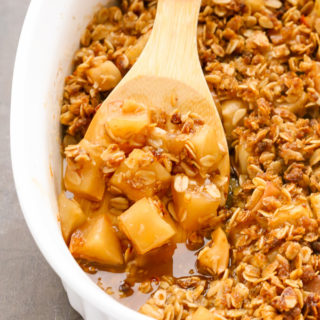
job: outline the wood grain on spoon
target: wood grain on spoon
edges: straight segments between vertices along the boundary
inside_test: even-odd
[[[94,117],[85,135],[85,139],[98,144],[108,144],[105,128],[106,119],[108,115],[107,108],[109,103],[118,100],[130,99],[154,109],[160,109],[170,114],[174,109],[178,109],[181,113],[196,112],[209,125],[215,127],[216,139],[212,143],[217,145],[216,151],[223,153],[223,157],[218,168],[222,176],[229,177],[229,158],[226,138],[220,118],[202,71],[197,50],[197,26],[201,0],[159,0],[155,22],[149,41],[136,63],[106,99]],[[224,190],[228,189],[227,183]]]

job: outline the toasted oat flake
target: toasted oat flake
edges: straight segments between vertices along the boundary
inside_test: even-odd
[[[186,175],[190,177],[195,177],[197,174],[197,168],[192,167],[185,163],[186,162],[181,162],[181,164],[180,164]]]
[[[265,187],[266,185],[266,181],[258,177],[254,177],[252,180],[252,181],[254,184],[254,185],[258,187],[258,186]]]
[[[281,1],[277,0],[266,0],[265,3],[266,6],[273,9],[279,9],[282,5]]]
[[[176,213],[174,209],[174,205],[172,201],[169,202],[167,207],[168,211],[175,221],[179,221],[177,217]]]
[[[186,149],[188,153],[191,158],[196,159],[196,155],[194,146],[191,141],[187,140],[185,146]]]
[[[126,210],[129,206],[129,202],[126,198],[122,197],[115,197],[110,200],[110,205],[114,208],[120,210]]]
[[[174,187],[177,192],[182,192],[186,191],[188,187],[189,181],[188,177],[185,175],[176,175],[174,179]]]
[[[211,185],[206,185],[205,188],[207,192],[212,198],[216,199],[220,199],[221,195],[219,190],[215,184],[209,184]]]
[[[139,180],[142,184],[147,185],[153,184],[156,180],[156,176],[154,172],[153,171],[145,170],[140,170],[136,172],[134,179],[135,179]]]
[[[212,155],[207,155],[203,157],[199,161],[201,165],[207,168],[208,168],[212,167],[215,163],[216,162],[216,158]]]
[[[273,26],[273,22],[270,20],[271,19],[265,16],[261,16],[259,19],[259,23],[262,28],[268,29],[272,29],[274,25]]]

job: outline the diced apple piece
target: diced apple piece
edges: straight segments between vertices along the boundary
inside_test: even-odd
[[[117,227],[118,226],[118,222],[117,217],[111,209],[110,200],[111,196],[110,194],[106,192],[103,197],[103,198],[100,202],[92,201],[82,198],[76,196],[75,198],[81,207],[83,211],[86,215],[87,217],[92,218],[98,216],[102,214],[106,215],[109,220],[112,224],[112,225]],[[119,233],[117,233],[117,236],[119,236]]]
[[[122,214],[119,217],[119,226],[120,228],[132,242],[134,247],[139,254],[144,254],[155,248],[157,248],[168,242],[173,237],[175,233],[174,229],[163,219],[161,210],[157,203],[150,198],[144,198],[138,201]]]
[[[240,143],[235,146],[235,150],[236,154],[235,159],[236,157],[236,162],[238,166],[240,174],[247,174],[248,172],[247,170],[248,166],[248,162],[249,154],[246,148],[246,143],[242,141],[240,141]]]
[[[175,234],[172,239],[172,242],[175,243],[185,243],[187,239],[188,233],[179,223],[174,221],[169,212],[165,211],[164,213],[163,211],[163,219],[174,229],[175,233]]]
[[[116,138],[127,139],[142,132],[150,123],[150,113],[149,109],[145,106],[141,104],[135,102],[131,100],[125,100],[123,101],[116,101],[110,102],[107,106],[107,117],[106,128],[111,138]]]
[[[168,186],[169,186],[171,180],[171,176],[165,168],[158,162],[153,162],[153,163],[149,165],[147,171],[151,171],[155,173],[156,179],[162,183],[163,183]]]
[[[219,315],[215,314],[211,312],[206,308],[202,306],[200,306],[192,316],[192,319],[190,320],[221,320],[225,319],[225,318]]]
[[[221,194],[218,188],[213,183],[208,185],[202,186],[198,184],[195,180],[191,179],[184,175],[176,175],[172,184],[172,191],[175,211],[180,222],[183,228],[189,231],[194,231],[206,226],[211,218],[215,216],[221,200]]]
[[[72,233],[75,229],[83,224],[86,220],[86,216],[83,212],[79,204],[73,199],[68,199],[63,191],[59,196],[58,202],[61,227],[63,237],[66,243],[69,243],[70,237]]]
[[[207,171],[215,169],[224,155],[228,151],[222,149],[222,146],[219,146],[217,137],[215,131],[214,127],[205,124],[191,137],[190,142],[194,149],[195,154],[200,165],[206,169]]]
[[[241,100],[225,100],[221,105],[222,111],[222,115],[224,128],[228,137],[230,137],[231,134],[234,128],[239,124],[246,114],[246,107],[243,101]]]
[[[71,238],[69,249],[72,254],[75,258],[81,258],[88,261],[110,266],[119,266],[123,264],[123,257],[119,241],[113,228],[106,215],[101,215],[87,221],[85,224],[74,232]]]
[[[103,91],[105,91],[109,90],[113,88],[118,84],[122,77],[120,71],[114,63],[110,61],[106,61],[96,67],[91,68],[87,71],[87,75],[90,80],[94,83],[97,83],[99,89]]]
[[[165,137],[164,138],[164,148],[168,150],[168,152],[173,153],[171,154],[179,155],[182,151],[185,146],[187,140],[187,136],[186,136],[182,134],[177,135],[173,133],[167,133]]]
[[[320,193],[314,193],[310,195],[309,199],[313,213],[315,218],[320,219]]]
[[[90,161],[82,163],[79,170],[78,165],[73,163],[72,161],[68,160],[64,180],[65,186],[67,190],[82,197],[95,201],[100,201],[103,196],[105,188],[105,182],[98,166]]]
[[[130,199],[136,201],[144,197],[148,197],[167,189],[170,185],[171,177],[170,173],[159,163],[151,153],[138,149],[134,149],[127,158],[117,169],[111,178],[109,183],[122,191]]]
[[[103,196],[102,200],[99,202],[87,200],[88,199],[77,197],[79,196],[75,196],[75,198],[86,215],[87,216],[91,218],[97,216],[101,214],[105,214],[109,215],[108,210],[109,210],[109,206],[110,198],[111,198],[110,194],[106,192]]]
[[[149,38],[151,32],[150,31],[146,33],[139,37],[134,45],[130,46],[126,49],[125,53],[128,58],[131,65],[133,65],[141,53],[147,42]]]
[[[198,261],[200,266],[212,274],[220,274],[225,271],[228,266],[229,260],[229,252],[230,246],[225,233],[221,228],[217,228],[212,234],[212,239],[205,248],[201,250],[198,256]]]
[[[99,201],[102,199],[105,189],[105,181],[102,173],[100,169],[102,161],[100,156],[103,148],[93,144],[84,139],[79,143],[79,152],[86,154],[86,157],[78,161],[74,161],[71,157],[67,157],[67,165],[64,179],[64,183],[67,190],[79,196],[95,201]]]
[[[305,216],[306,217],[310,217],[310,211],[306,204],[304,205],[289,205],[283,206],[276,210],[274,214],[269,222],[270,227],[274,228],[278,227],[282,225],[286,222],[290,224],[294,224],[301,218]]]

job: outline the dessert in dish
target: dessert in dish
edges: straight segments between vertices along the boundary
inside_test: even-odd
[[[318,319],[320,310],[319,243],[320,178],[319,79],[319,48],[320,16],[315,1],[242,0],[203,0],[199,18],[198,35],[199,56],[208,85],[220,110],[228,141],[232,167],[229,194],[223,193],[225,179],[218,174],[220,155],[228,151],[213,143],[211,128],[196,113],[182,114],[177,110],[169,114],[159,114],[150,107],[130,100],[118,101],[108,106],[109,117],[105,127],[107,144],[100,146],[81,140],[96,110],[134,63],[147,42],[156,12],[156,1],[122,1],[119,7],[103,8],[98,11],[82,36],[80,49],[75,53],[73,73],[66,79],[61,117],[64,128],[63,146],[67,167],[64,177],[66,191],[59,196],[60,218],[63,236],[72,254],[96,282],[108,293],[143,313],[157,319]]]

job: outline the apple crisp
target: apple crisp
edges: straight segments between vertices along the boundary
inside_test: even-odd
[[[198,25],[198,51],[204,74],[220,113],[228,140],[231,165],[229,193],[224,193],[225,178],[220,176],[218,168],[224,151],[214,144],[212,129],[196,114],[181,114],[178,109],[171,114],[158,114],[148,106],[138,104],[133,101],[117,101],[107,107],[110,113],[106,125],[106,143],[98,145],[82,139],[94,115],[107,96],[136,61],[148,40],[156,12],[156,0],[123,0],[119,7],[102,8],[97,12],[81,37],[81,45],[74,57],[74,70],[66,79],[60,120],[64,128],[63,147],[67,165],[64,180],[67,192],[60,195],[59,203],[62,234],[72,254],[89,273],[101,269],[126,274],[126,279],[118,286],[122,298],[143,294],[145,303],[135,307],[142,313],[159,320],[260,319],[293,320],[320,319],[320,135],[320,5],[317,1],[297,0],[203,0]],[[182,245],[187,248],[185,254],[192,251],[193,269],[177,276],[168,267],[154,275],[148,268],[174,261],[176,248]],[[106,291],[112,295],[118,288],[106,287]]]

